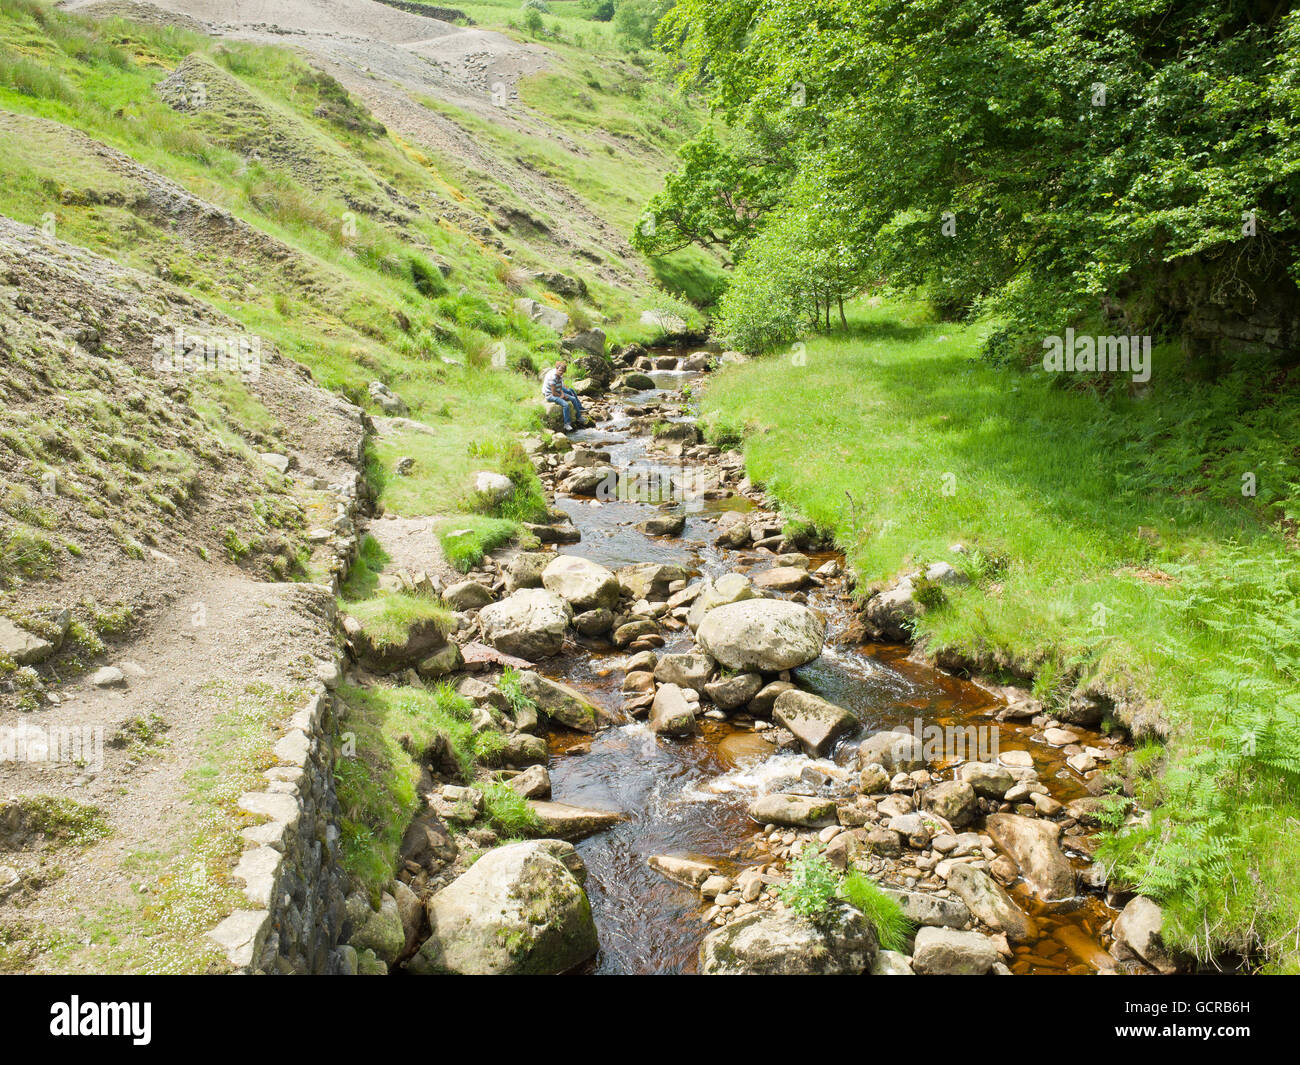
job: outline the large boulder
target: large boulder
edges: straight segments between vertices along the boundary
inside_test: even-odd
[[[947,886],[962,899],[974,917],[996,931],[1003,931],[1011,943],[1027,942],[1037,935],[1035,921],[1020,908],[1006,891],[987,873],[968,864],[953,864],[947,880]]]
[[[366,897],[360,893],[350,896],[347,902],[347,910],[354,929],[348,943],[359,951],[369,949],[379,958],[389,964],[394,963],[406,945],[406,932],[397,902],[393,895],[386,892],[381,895],[379,911],[372,910]]]
[[[1113,930],[1115,955],[1123,961],[1135,956],[1163,974],[1172,974],[1180,968],[1180,960],[1165,945],[1162,937],[1163,915],[1161,908],[1152,900],[1144,896],[1135,896],[1126,906],[1114,923]]]
[[[498,472],[484,470],[473,473],[473,489],[483,501],[495,505],[504,501],[516,489],[513,481],[507,476]]]
[[[700,947],[699,970],[702,975],[859,975],[870,967],[877,953],[878,944],[872,925],[862,913],[848,906],[839,905],[817,922],[789,910],[758,911],[727,924],[706,936]]]
[[[883,731],[867,737],[859,744],[859,766],[864,767],[874,764],[879,765],[892,772],[909,772],[924,768],[926,763],[922,741],[911,733],[904,731]]]
[[[606,336],[603,330],[596,328],[591,328],[580,332],[573,336],[562,340],[561,347],[566,352],[583,352],[589,355],[599,356],[603,357],[606,345]]]
[[[851,712],[813,694],[795,689],[790,689],[780,694],[775,701],[772,716],[798,739],[809,756],[820,757],[827,753],[837,738],[857,730],[860,722]]]
[[[466,580],[449,586],[443,593],[443,600],[454,610],[463,612],[478,609],[493,601],[496,597],[490,588],[474,580]]]
[[[1075,893],[1075,877],[1073,868],[1059,846],[1060,826],[1052,822],[1020,815],[1019,814],[990,814],[986,819],[986,830],[995,842],[1016,864],[1029,887],[1045,901],[1057,901],[1073,897]]]
[[[515,300],[515,309],[530,319],[558,333],[562,333],[569,326],[569,315],[564,311],[530,298],[520,298]]]
[[[1004,767],[991,763],[972,761],[962,765],[958,771],[960,779],[970,784],[978,795],[1001,800],[1016,782],[1014,776]]]
[[[751,599],[715,607],[704,615],[696,634],[697,643],[726,668],[743,671],[778,672],[802,666],[821,655],[826,629],[820,618],[805,606],[789,601]]]
[[[612,361],[602,354],[585,353],[573,359],[575,379],[589,379],[599,390],[607,389],[614,376],[614,367]]]
[[[563,480],[559,486],[561,491],[577,496],[593,497],[606,501],[615,499],[618,487],[618,472],[611,466],[602,464],[577,469]]]
[[[719,678],[706,684],[703,692],[720,710],[731,710],[750,702],[758,693],[763,686],[761,674],[750,672]]]
[[[910,640],[912,636],[912,623],[922,610],[921,606],[915,598],[915,589],[910,579],[905,579],[897,585],[870,598],[863,609],[863,614],[868,626],[884,637],[900,641]]]
[[[695,707],[685,697],[680,686],[669,683],[660,686],[655,695],[649,714],[649,726],[657,734],[673,736],[684,736],[693,733],[695,729]]]
[[[536,703],[537,709],[559,723],[576,730],[589,733],[596,731],[598,711],[595,705],[574,688],[542,676],[532,670],[522,670],[518,673],[520,690]]]
[[[692,630],[696,630],[706,615],[712,610],[723,605],[753,599],[756,594],[748,578],[741,574],[734,573],[724,575],[716,580],[706,579],[701,590],[693,601],[688,617],[688,624]]]
[[[926,891],[912,891],[885,887],[882,892],[897,902],[905,918],[914,925],[920,927],[962,928],[970,921],[971,913],[961,900],[948,898]]]
[[[573,555],[558,555],[547,565],[542,574],[542,583],[544,587],[562,597],[578,612],[602,608],[609,609],[617,604],[620,593],[620,585],[613,572],[595,562]]]
[[[945,781],[925,789],[921,796],[921,804],[923,809],[942,818],[955,827],[962,827],[972,822],[978,811],[978,803],[975,789],[966,781]]]
[[[510,975],[553,975],[567,972],[594,955],[598,947],[596,926],[581,880],[586,878],[580,862],[571,844],[558,840],[538,840],[507,845],[487,852],[463,874],[429,900],[426,908],[432,933],[405,968],[419,974]]]
[[[573,610],[562,597],[546,589],[522,589],[502,600],[484,607],[479,615],[485,641],[498,650],[531,661],[560,653]]]
[[[934,927],[923,927],[917,933],[913,953],[913,967],[916,973],[923,975],[984,975],[1000,960],[997,949],[988,937],[976,932]]]

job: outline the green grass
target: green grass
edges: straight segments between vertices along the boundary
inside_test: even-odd
[[[360,543],[357,560],[352,566],[342,584],[341,589],[342,598],[349,603],[370,598],[376,593],[378,586],[378,576],[391,560],[378,541],[371,534],[364,534]]]
[[[448,563],[461,572],[467,572],[479,564],[488,553],[509,543],[518,536],[518,524],[512,520],[474,515],[468,515],[441,521],[436,530],[443,553]]]
[[[892,304],[875,309],[857,306],[848,334],[808,339],[804,357],[777,354],[719,373],[702,401],[704,419],[714,440],[742,440],[748,473],[778,496],[794,518],[834,532],[866,589],[914,566],[942,559],[965,565],[978,579],[967,589],[944,589],[946,602],[919,618],[916,635],[932,648],[951,647],[975,654],[991,668],[1048,679],[1037,689],[1050,703],[1087,686],[1159,711],[1169,727],[1166,771],[1143,785],[1154,827],[1129,834],[1117,847],[1123,876],[1166,901],[1170,936],[1205,957],[1225,946],[1248,949],[1272,967],[1296,968],[1295,916],[1300,895],[1300,845],[1288,827],[1300,813],[1300,570],[1294,565],[1300,426],[1293,372],[1247,362],[1212,383],[1194,378],[1173,350],[1157,348],[1150,394],[1144,398],[978,362],[980,329],[936,322],[922,304]],[[1241,495],[1246,473],[1255,475],[1258,495]],[[964,559],[949,550],[956,542],[974,550]]]
[[[492,761],[501,744],[501,734],[490,729],[476,734],[471,724],[472,704],[445,684],[432,691],[411,687],[342,687],[341,696],[350,709],[346,727],[352,734],[353,750],[337,760],[334,772],[340,808],[344,864],[375,896],[388,885],[396,869],[397,856],[405,829],[421,805],[417,790],[423,756],[442,736],[466,781],[471,782],[479,764]],[[502,786],[478,784],[484,789],[486,814],[493,825],[513,835],[526,834],[532,813],[520,805],[520,797]]]
[[[875,930],[879,945],[883,949],[905,953],[915,933],[915,928],[904,915],[900,904],[881,890],[877,885],[860,872],[852,871],[843,879],[840,889],[841,896],[852,906],[864,913]]]
[[[485,815],[493,828],[508,838],[527,838],[536,835],[541,827],[541,822],[524,797],[504,783],[481,782],[477,785],[484,793]]]
[[[648,287],[602,283],[580,263],[557,262],[550,241],[530,245],[528,235],[502,230],[502,254],[437,210],[414,205],[450,199],[491,220],[503,205],[525,206],[503,180],[477,173],[377,128],[337,84],[284,51],[114,20],[102,23],[17,2],[0,12],[0,106],[19,115],[0,128],[0,213],[37,226],[52,214],[58,237],[166,279],[242,322],[251,332],[311,369],[316,381],[373,410],[366,385],[384,380],[433,431],[380,439],[370,464],[380,503],[395,514],[453,514],[471,502],[467,475],[484,466],[483,451],[539,424],[536,373],[528,367],[551,361],[558,350],[557,337],[513,312],[516,296],[552,297],[521,274],[525,269],[556,268],[586,276],[593,295],[578,315],[600,311],[613,341],[649,338],[636,319]],[[634,160],[596,150],[601,116],[688,136],[693,110],[662,88],[645,97],[645,76],[611,53],[598,58],[569,40],[548,77],[570,86],[592,62],[601,67],[596,125],[546,166],[618,227],[631,218],[672,160],[670,151],[651,148]],[[145,183],[106,164],[62,127],[39,125],[42,117],[102,140],[297,252],[287,261],[253,241],[233,249],[181,229],[146,208]],[[228,448],[275,436],[280,429],[246,389],[234,382],[204,382],[193,405]],[[4,571],[18,578],[54,573],[62,550],[36,529],[20,529],[0,545]],[[183,62],[203,73],[210,105],[192,112],[174,111],[153,87]],[[539,87],[535,109],[541,121],[558,123],[563,92],[548,82]],[[30,428],[0,441],[32,458]],[[235,555],[257,545],[250,530],[240,530],[228,545]],[[409,455],[417,460],[415,476],[392,476],[394,461]],[[410,197],[394,221],[385,186]],[[129,483],[105,488],[132,500]],[[497,130],[502,152],[520,148]],[[473,133],[472,117],[457,115]]]
[[[445,635],[455,629],[454,613],[444,604],[424,596],[400,592],[387,592],[365,600],[348,604],[347,611],[360,622],[367,640],[375,647],[380,649],[399,646],[406,642],[413,626],[432,621]]]
[[[28,831],[41,836],[48,844],[61,845],[85,846],[105,838],[109,833],[109,827],[102,809],[64,797],[44,795],[18,797],[6,806],[16,806],[17,815]]]

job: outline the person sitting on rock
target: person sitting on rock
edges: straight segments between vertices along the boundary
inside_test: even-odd
[[[559,405],[563,416],[563,429],[567,432],[582,425],[584,414],[582,406],[576,393],[565,385],[563,376],[567,368],[567,362],[562,360],[544,374],[542,382],[543,399],[547,402]]]

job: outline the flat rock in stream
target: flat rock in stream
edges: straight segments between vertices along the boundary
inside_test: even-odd
[[[682,857],[655,855],[648,858],[648,865],[669,879],[696,890],[710,877],[719,873],[718,867],[711,863]]]
[[[676,537],[681,536],[685,529],[686,521],[685,515],[679,514],[659,514],[638,523],[637,528],[642,532],[652,536]]]
[[[836,802],[832,799],[786,793],[771,793],[758,797],[749,807],[749,816],[755,821],[762,824],[773,824],[809,828],[821,828],[836,823]]]
[[[489,666],[499,666],[519,669],[530,668],[533,663],[527,659],[505,653],[494,648],[478,642],[470,642],[461,647],[463,665],[467,670],[480,671]]]
[[[916,973],[923,975],[984,975],[999,961],[998,952],[990,939],[981,933],[934,927],[924,927],[918,931],[914,945],[913,966]]]
[[[704,615],[696,634],[697,644],[725,667],[740,671],[779,672],[795,668],[816,659],[821,653],[825,637],[825,625],[817,615],[806,607],[790,601],[767,599],[751,599],[715,607]]]
[[[954,864],[947,879],[947,886],[961,898],[975,918],[996,931],[1004,931],[1010,943],[1026,942],[1036,936],[1036,924],[1015,902],[1009,894],[987,873],[966,864]]]
[[[1073,897],[1075,893],[1075,877],[1073,868],[1059,846],[1060,824],[1019,814],[990,814],[986,819],[986,830],[996,844],[1015,862],[1027,884],[1038,896],[1047,901],[1057,901]]]
[[[752,575],[752,581],[755,586],[764,589],[781,592],[792,592],[801,588],[810,581],[810,576],[806,570],[791,566],[781,566]]]
[[[518,675],[519,686],[522,692],[536,703],[537,709],[559,723],[574,730],[591,733],[597,729],[598,708],[578,690],[529,670],[521,670]]]
[[[558,802],[530,800],[528,805],[541,822],[541,830],[548,835],[565,840],[579,840],[607,829],[627,819],[623,813],[591,809]]]
[[[860,722],[851,712],[810,693],[793,688],[781,693],[774,702],[773,717],[787,728],[800,742],[810,757],[820,757],[825,755],[837,738],[857,730]]]

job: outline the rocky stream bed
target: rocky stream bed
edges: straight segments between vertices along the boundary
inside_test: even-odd
[[[1172,971],[1179,963],[1160,946],[1158,907],[1109,884],[1094,854],[1096,827],[1121,798],[1103,798],[1110,762],[1124,752],[1121,738],[1053,718],[1024,691],[944,673],[896,639],[918,607],[909,574],[858,610],[842,558],[822,545],[787,540],[782,515],[744,475],[740,455],[702,443],[687,397],[716,357],[632,349],[614,379],[583,381],[593,427],[522,441],[554,502],[549,521],[532,527],[543,549],[501,554],[440,593],[459,611],[460,631],[419,668],[423,678],[449,677],[478,706],[485,726],[511,729],[496,776],[528,799],[551,839],[503,845],[477,827],[456,841],[446,823],[472,820],[483,799],[472,787],[429,779],[428,807],[408,831],[398,881],[375,914],[356,903],[354,947],[408,972],[818,972],[1022,974]],[[820,849],[836,872],[860,871],[898,900],[917,932],[907,952],[881,949],[868,921],[845,905],[814,922],[787,909],[777,894],[793,862],[808,846]],[[535,711],[513,707],[490,681],[512,668]],[[937,586],[965,580],[953,560],[932,560],[923,575]],[[372,933],[385,913],[405,929],[381,952]]]

